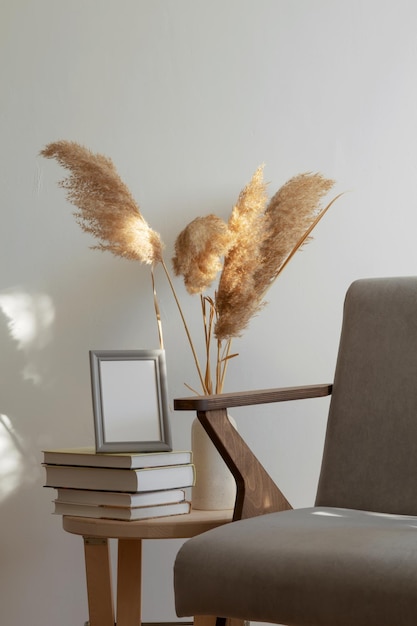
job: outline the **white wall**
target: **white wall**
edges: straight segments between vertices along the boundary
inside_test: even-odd
[[[44,145],[59,138],[78,141],[112,158],[152,227],[161,233],[169,260],[176,234],[193,218],[213,211],[226,219],[238,194],[262,162],[272,193],[293,174],[318,170],[338,181],[337,191],[348,191],[317,228],[314,242],[295,258],[269,294],[269,304],[234,347],[241,354],[230,368],[227,390],[330,381],[333,373],[344,292],[353,278],[416,273],[417,68],[416,5],[412,0],[121,0],[2,0],[0,11],[0,196],[1,200],[0,257],[0,587],[1,622],[10,626],[76,626],[87,618],[81,538],[63,533],[60,518],[50,515],[52,490],[42,489],[41,449],[53,446],[89,445],[93,440],[88,349],[157,348],[148,269],[89,249],[93,241],[79,229],[57,183],[64,173],[57,165],[36,156]],[[303,404],[261,408],[256,414],[236,410],[238,426],[295,507],[313,503],[322,446],[327,399]],[[148,542],[145,547],[145,621],[174,618],[170,570],[178,542]],[[172,299],[160,274],[159,289],[165,328],[170,398],[187,394],[183,382],[196,383],[193,365]],[[191,414],[172,414],[175,447],[188,447]],[[198,304],[177,283],[187,315],[197,330]]]

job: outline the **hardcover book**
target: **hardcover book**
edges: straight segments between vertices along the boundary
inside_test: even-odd
[[[186,501],[178,503],[153,506],[131,507],[99,506],[69,503],[54,501],[55,507],[54,514],[103,519],[110,519],[130,521],[162,517],[185,514],[189,513],[191,507],[190,502]]]
[[[195,472],[192,464],[135,469],[129,469],[56,465],[45,465],[46,477],[45,487],[83,489],[132,492],[143,492],[190,487],[194,484]]]
[[[56,502],[64,502],[68,504],[93,505],[129,507],[150,506],[179,503],[185,501],[185,491],[181,489],[174,489],[153,491],[140,493],[114,492],[80,489],[58,488]]]
[[[68,465],[75,466],[108,467],[134,469],[187,464],[192,462],[192,453],[189,451],[153,452],[137,453],[96,453],[94,447],[81,447],[77,448],[68,448],[43,450],[44,464]]]

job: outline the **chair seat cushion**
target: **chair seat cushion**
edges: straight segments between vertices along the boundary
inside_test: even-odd
[[[417,517],[376,513],[340,508],[314,507],[269,514],[225,525],[188,540],[181,548],[176,559],[174,581],[177,616],[213,615],[300,626],[417,626]]]

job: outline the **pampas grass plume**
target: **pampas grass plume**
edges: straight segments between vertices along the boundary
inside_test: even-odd
[[[155,264],[161,261],[163,245],[159,234],[151,229],[141,214],[139,207],[127,187],[120,178],[112,161],[101,154],[95,154],[86,148],[75,142],[57,141],[46,146],[40,153],[44,158],[55,158],[60,165],[70,171],[70,175],[58,184],[67,191],[67,199],[79,209],[74,214],[76,219],[82,230],[94,236],[99,242],[95,248],[111,251],[114,255],[148,264]]]

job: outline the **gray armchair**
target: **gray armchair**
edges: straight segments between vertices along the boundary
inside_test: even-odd
[[[177,410],[194,410],[237,480],[237,496],[233,522],[188,540],[177,554],[174,575],[176,609],[179,616],[214,616],[297,626],[417,626],[417,277],[361,279],[352,284],[346,296],[340,345],[333,384],[177,399],[174,405]],[[227,411],[230,407],[307,398],[332,393],[322,464],[315,506],[294,510],[235,429],[227,421]]]

